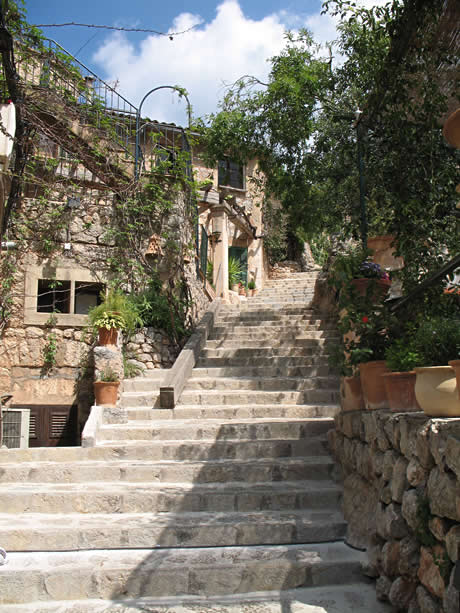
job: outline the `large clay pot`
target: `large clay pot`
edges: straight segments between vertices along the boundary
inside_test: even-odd
[[[414,369],[417,375],[415,389],[416,398],[423,411],[428,415],[434,417],[460,417],[460,400],[457,387],[457,382],[454,371],[451,367],[447,366],[422,367]]]
[[[359,364],[361,383],[364,398],[365,408],[373,410],[378,409],[388,408],[388,403],[382,374],[389,372],[384,361],[372,361]]]
[[[97,381],[92,385],[94,386],[95,404],[98,405],[109,405],[114,406],[117,404],[118,394],[118,389],[121,382],[109,382]]]
[[[98,329],[99,345],[105,346],[108,345],[116,345],[118,337],[118,329],[114,328],[108,329],[103,327]]]
[[[421,409],[417,402],[415,395],[415,388],[416,374],[414,370],[407,372],[393,372],[382,374],[389,406],[390,409],[395,412],[404,411],[420,411]]]
[[[457,385],[457,389],[459,397],[460,399],[460,359],[458,360],[453,360],[448,362],[449,366],[453,368],[456,376]]]
[[[388,292],[390,288],[391,284],[391,280],[387,279],[378,279],[360,278],[350,280],[352,284],[359,296],[365,297],[367,293],[369,285],[372,284],[374,288],[372,297],[377,301],[382,299]]]
[[[361,380],[359,376],[353,377],[342,377],[341,380],[340,389],[341,407],[342,411],[358,410],[362,410],[365,408],[363,395],[361,385]]]

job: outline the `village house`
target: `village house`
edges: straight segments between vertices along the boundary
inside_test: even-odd
[[[226,158],[214,168],[205,167],[197,138],[192,146],[186,129],[139,117],[137,108],[53,41],[44,41],[37,49],[17,45],[16,56],[18,83],[24,97],[19,108],[5,98],[2,105],[2,186],[0,218],[3,229],[2,256],[0,391],[14,394],[10,406],[30,410],[30,446],[76,445],[92,404],[92,371],[88,364],[92,339],[86,332],[88,310],[100,303],[101,297],[114,282],[131,292],[141,291],[152,273],[171,289],[185,282],[189,324],[195,325],[216,295],[226,302],[245,300],[229,289],[228,258],[239,263],[243,285],[252,279],[260,290],[268,271],[263,252],[261,195],[252,179],[257,170],[256,160],[243,167]],[[142,328],[130,341],[127,357],[143,369],[170,368],[180,348],[163,330]],[[11,159],[14,130],[24,145]],[[10,181],[23,163],[19,188]]]

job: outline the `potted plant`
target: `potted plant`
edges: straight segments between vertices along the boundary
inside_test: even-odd
[[[363,315],[360,320],[355,323],[354,330],[354,336],[349,343],[349,349],[350,357],[353,363],[358,363],[365,406],[368,409],[380,409],[388,407],[388,401],[382,375],[388,371],[384,358],[389,339],[388,334],[388,328],[387,313],[383,310],[372,312],[368,315]]]
[[[391,372],[382,374],[389,406],[392,411],[417,411],[421,410],[415,396],[415,388],[416,374],[414,368],[421,364],[421,355],[418,353],[413,345],[413,336],[399,338],[391,342],[385,352],[385,361],[387,366]]]
[[[104,345],[112,345],[116,344],[119,330],[125,332],[129,335],[133,332],[137,325],[141,325],[142,323],[136,307],[129,297],[120,290],[111,290],[103,298],[101,304],[91,309],[88,314],[90,327],[99,335],[99,344]]]
[[[345,252],[337,255],[333,263],[332,270],[330,274],[330,282],[336,289],[346,300],[355,300],[360,297],[365,297],[370,298],[372,302],[377,302],[386,295],[391,284],[388,273],[377,264],[371,260],[371,250],[358,247],[351,247]]]
[[[340,399],[342,411],[359,410],[363,410],[365,407],[358,365],[352,363],[352,359],[349,353],[345,351],[341,344],[333,343],[328,344],[329,360],[329,364],[332,369],[340,374]]]
[[[456,374],[453,368],[449,365],[449,361],[456,361],[459,356],[460,344],[460,321],[442,316],[428,318],[419,325],[415,337],[415,345],[422,357],[423,366],[416,368],[416,379],[415,392],[418,403],[427,415],[435,417],[460,417],[460,396],[458,391]]]
[[[239,295],[244,296],[248,295],[247,294],[246,286],[241,282],[239,282],[238,287],[238,291]]]
[[[248,289],[250,293],[250,296],[255,296],[257,292],[255,281],[256,280],[252,279],[248,282]]]
[[[118,374],[112,368],[108,368],[101,372],[98,380],[94,381],[94,387],[95,405],[111,405],[113,406],[117,404],[118,394],[118,390],[120,383]]]
[[[240,262],[236,259],[232,257],[228,257],[228,279],[229,289],[238,292],[239,290],[239,284],[241,280],[242,274],[242,267]]]

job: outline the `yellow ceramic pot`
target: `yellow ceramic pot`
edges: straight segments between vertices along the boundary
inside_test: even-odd
[[[416,375],[415,393],[417,401],[426,414],[433,417],[460,417],[460,400],[457,389],[457,384],[454,370],[449,366],[422,367],[415,369]]]

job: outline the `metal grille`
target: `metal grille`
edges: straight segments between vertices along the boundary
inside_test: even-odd
[[[20,409],[4,409],[2,413],[3,421],[3,444],[12,449],[15,448],[28,447],[29,429],[29,411]]]

